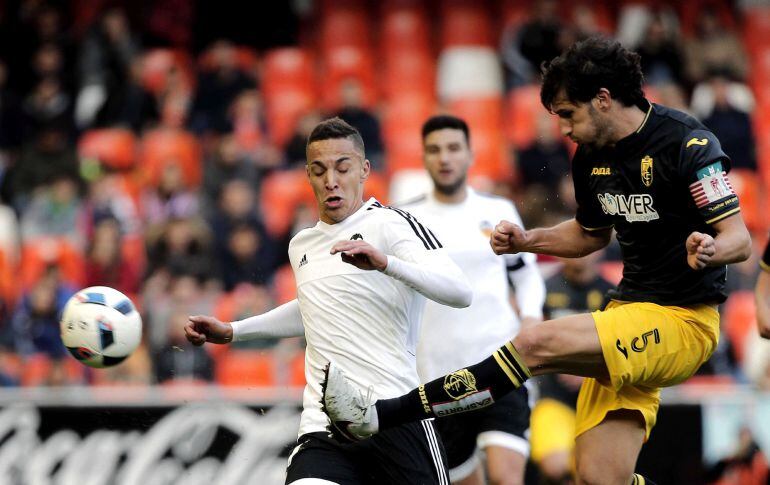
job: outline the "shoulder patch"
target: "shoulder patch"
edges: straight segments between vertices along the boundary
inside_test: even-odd
[[[696,137],[692,137],[686,144],[686,148],[689,148],[694,145],[703,146],[707,145],[708,143],[708,139],[706,138],[702,138],[700,139]]]

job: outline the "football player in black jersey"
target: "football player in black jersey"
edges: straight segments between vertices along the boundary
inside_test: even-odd
[[[760,262],[761,271],[756,284],[755,292],[757,320],[760,336],[770,340],[770,242],[769,240],[765,248],[764,253]]]
[[[633,472],[638,454],[656,420],[660,389],[687,380],[714,351],[719,337],[718,304],[726,299],[724,291],[726,265],[748,259],[752,244],[740,212],[738,201],[727,177],[731,162],[714,135],[704,125],[686,114],[646,101],[642,89],[643,79],[639,56],[612,40],[596,37],[578,42],[544,68],[541,98],[543,105],[559,118],[561,132],[579,144],[572,166],[578,208],[575,218],[550,228],[525,230],[505,220],[497,226],[490,240],[495,253],[532,252],[578,258],[607,246],[614,228],[623,253],[624,277],[605,310],[550,320],[524,329],[486,360],[423,385],[404,396],[370,403],[357,397],[356,390],[338,369],[329,369],[324,403],[331,418],[362,438],[405,421],[450,415],[484,407],[533,375],[564,373],[585,376],[577,402],[576,463],[579,482],[608,484],[651,483]]]

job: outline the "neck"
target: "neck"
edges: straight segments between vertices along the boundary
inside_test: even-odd
[[[337,221],[334,220],[322,211],[320,211],[320,215],[319,219],[323,222],[327,224],[332,225],[342,222],[351,216],[356,212],[364,205],[364,201],[361,199],[357,199],[357,201],[351,209],[350,211],[344,218]]]
[[[448,204],[458,204],[464,201],[467,197],[467,190],[465,185],[462,185],[456,190],[451,193],[445,193],[440,191],[434,187],[433,196],[434,194],[435,199],[441,203]]]
[[[646,121],[647,111],[642,111],[639,107],[635,106],[624,107],[620,108],[613,116],[614,122],[613,131],[615,136],[612,137],[611,143],[614,144],[620,140],[638,131]]]

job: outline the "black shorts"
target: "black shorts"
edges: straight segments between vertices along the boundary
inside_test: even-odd
[[[345,443],[336,440],[325,432],[309,433],[301,436],[289,459],[286,484],[305,478],[318,478],[342,485],[382,484],[449,485],[445,451],[430,419],[418,422],[410,423],[386,430],[366,440]]]
[[[460,466],[467,465],[472,470],[469,462],[476,457],[476,447],[501,446],[515,450],[525,456],[529,455],[528,435],[530,419],[529,395],[526,386],[521,387],[498,400],[492,405],[477,411],[461,413],[436,420],[436,427],[440,434],[446,450],[449,469],[455,473]],[[453,473],[453,479],[463,479],[462,472],[458,474]]]

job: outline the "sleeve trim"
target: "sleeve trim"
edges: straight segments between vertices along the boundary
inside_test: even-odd
[[[729,211],[719,215],[711,219],[706,221],[707,224],[712,224],[719,221],[740,211],[740,207],[737,207]]]
[[[769,264],[762,260],[760,260],[759,265],[761,269],[767,272],[770,272],[770,264]]]
[[[613,228],[614,224],[607,226],[595,228],[588,227],[578,223],[584,230],[591,232],[599,231]]]

